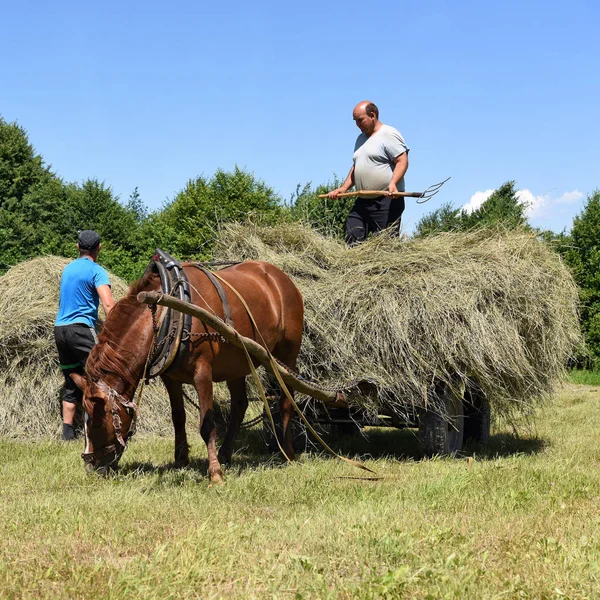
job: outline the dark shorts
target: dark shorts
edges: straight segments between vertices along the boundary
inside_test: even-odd
[[[56,326],[54,330],[55,340],[58,351],[60,365],[65,378],[65,384],[63,396],[63,401],[74,403],[81,401],[82,393],[70,377],[70,373],[77,373],[84,376],[86,362],[90,352],[97,342],[97,338],[95,330],[84,324],[78,324]]]
[[[346,243],[352,245],[364,241],[369,234],[373,234],[393,226],[395,233],[400,234],[401,217],[405,207],[405,201],[404,197],[396,198],[382,196],[378,198],[370,199],[357,198],[348,216],[346,223]]]

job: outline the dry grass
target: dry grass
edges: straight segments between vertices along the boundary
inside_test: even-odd
[[[230,259],[264,259],[281,267],[295,279],[304,296],[306,309],[305,334],[300,364],[303,374],[326,385],[342,387],[354,379],[373,381],[375,393],[350,395],[351,403],[375,413],[385,410],[401,416],[422,404],[436,381],[480,387],[492,403],[494,412],[508,417],[529,412],[538,401],[547,397],[563,374],[565,363],[580,342],[576,286],[560,259],[530,234],[517,232],[484,232],[440,235],[426,239],[406,241],[380,236],[352,249],[296,223],[272,228],[230,225],[221,232],[218,256]],[[53,337],[53,324],[57,310],[60,275],[67,260],[55,257],[41,257],[13,267],[0,281],[0,436],[36,438],[56,435],[60,426],[59,391],[62,382]],[[168,400],[161,383],[156,381],[145,393],[139,431],[170,436],[172,430]],[[117,299],[125,294],[128,286],[112,275],[113,290]],[[188,418],[197,425],[196,410],[188,406]]]
[[[0,436],[17,438],[24,437],[31,439],[57,435],[60,428],[60,390],[64,380],[59,367],[53,332],[58,305],[59,286],[62,270],[69,261],[61,257],[44,256],[17,265],[0,278],[0,398]],[[140,421],[140,432],[171,435],[172,429],[168,397],[161,382],[157,381],[146,389]],[[127,293],[128,285],[112,274],[110,278],[114,297],[118,299]],[[189,416],[192,421],[197,420],[196,411],[192,409]],[[100,309],[100,320],[105,317]]]
[[[301,370],[306,376],[329,385],[342,385],[357,378],[374,381],[377,392],[369,397],[354,395],[351,401],[376,413],[384,408],[402,416],[409,406],[421,406],[436,380],[482,388],[496,412],[509,416],[528,411],[538,401],[547,397],[564,374],[564,366],[580,342],[576,284],[559,258],[529,233],[501,231],[443,234],[424,239],[403,240],[381,235],[351,249],[300,224],[288,224],[275,227],[227,225],[221,233],[217,254],[220,259],[261,259],[276,264],[293,277],[303,294],[306,310]]]

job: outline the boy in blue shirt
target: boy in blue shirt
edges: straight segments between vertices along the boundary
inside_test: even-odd
[[[74,372],[83,375],[87,358],[97,339],[95,329],[98,318],[98,308],[100,300],[107,316],[115,303],[111,291],[108,273],[96,262],[101,246],[101,237],[93,230],[84,230],[79,234],[77,246],[80,256],[65,267],[62,274],[60,288],[59,308],[54,331],[61,369],[65,377],[65,384],[62,404],[63,420],[62,440],[75,440],[75,433],[73,425],[77,402],[81,402],[82,394],[69,375]]]

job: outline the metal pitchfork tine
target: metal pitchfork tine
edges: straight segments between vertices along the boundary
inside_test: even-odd
[[[439,192],[441,188],[451,177],[448,178],[438,183],[432,185],[427,188],[422,193],[418,200],[416,200],[416,203],[420,204],[424,203],[428,201]]]

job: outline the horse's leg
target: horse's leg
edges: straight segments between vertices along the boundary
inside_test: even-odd
[[[283,429],[283,449],[290,460],[295,459],[295,453],[293,447],[293,442],[292,419],[295,411],[291,402],[281,388],[279,403]],[[276,346],[273,351],[273,355],[293,371],[295,371],[297,358],[299,350],[299,344],[291,344],[284,341]],[[289,393],[294,399],[294,390],[288,386]]]
[[[219,461],[222,463],[230,463],[233,451],[233,447],[245,415],[248,405],[246,386],[246,377],[237,379],[226,382],[231,396],[231,414],[225,438],[218,454]]]
[[[196,364],[194,375],[194,385],[199,398],[201,423],[200,431],[201,435],[207,446],[208,458],[208,473],[212,483],[218,483],[222,482],[223,478],[222,470],[217,456],[216,447],[216,430],[213,406],[213,393],[212,370],[211,366],[207,361],[199,360]]]
[[[175,463],[182,466],[189,464],[189,446],[187,441],[186,428],[186,416],[183,398],[183,390],[182,383],[171,379],[167,377],[161,377],[169,395],[172,413],[172,419],[175,435]]]
[[[293,447],[293,442],[292,419],[295,411],[292,404],[283,391],[282,389],[279,402],[283,428],[283,448],[287,456],[290,460],[294,460],[295,454]],[[294,398],[294,390],[288,387],[290,393]]]

